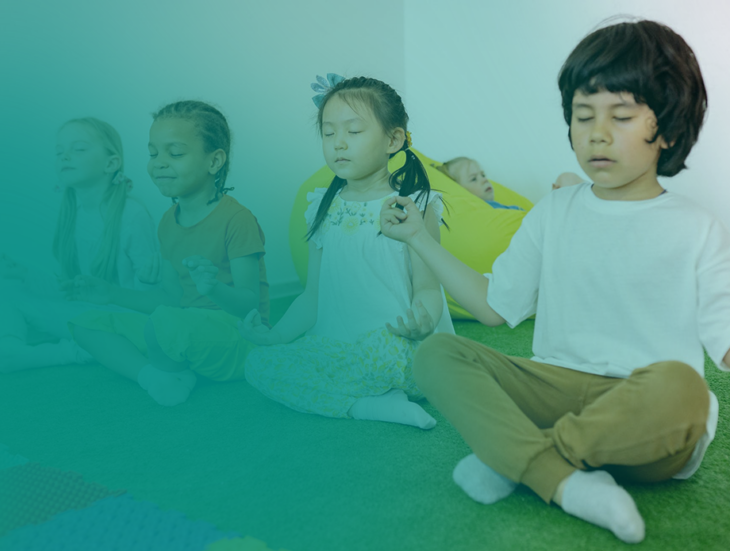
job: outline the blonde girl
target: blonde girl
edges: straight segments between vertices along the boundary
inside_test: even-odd
[[[24,283],[20,292],[6,298],[7,308],[0,310],[0,372],[62,364],[87,362],[91,358],[72,341],[67,325],[70,319],[96,305],[66,299],[63,292],[64,283],[81,275],[90,276],[127,289],[145,289],[151,277],[148,267],[157,251],[154,224],[150,215],[143,205],[127,196],[132,183],[124,174],[124,156],[120,136],[110,124],[92,117],[69,120],[58,130],[56,144],[56,168],[60,186],[64,191],[53,243],[53,254],[58,263],[55,273],[29,270],[3,254],[0,264],[0,274],[6,281],[13,279]],[[33,346],[28,344],[29,329],[60,340]]]

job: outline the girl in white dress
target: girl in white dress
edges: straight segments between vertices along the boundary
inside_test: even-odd
[[[318,119],[326,162],[336,175],[328,189],[320,188],[307,196],[310,204],[305,216],[308,224],[309,258],[307,287],[272,330],[262,324],[256,312],[251,312],[240,325],[243,337],[262,346],[252,351],[245,362],[246,379],[266,396],[299,411],[335,417],[388,421],[430,429],[437,422],[413,401],[423,397],[413,380],[410,362],[420,341],[435,331],[454,333],[443,292],[430,270],[409,248],[380,234],[380,213],[383,202],[396,195],[411,197],[418,206],[432,235],[438,240],[442,208],[441,194],[431,191],[424,167],[409,148],[408,118],[400,97],[390,86],[378,80],[362,77],[346,79],[329,74],[321,95],[313,98],[319,108]],[[402,150],[407,157],[404,166],[391,175],[388,170],[388,160]]]

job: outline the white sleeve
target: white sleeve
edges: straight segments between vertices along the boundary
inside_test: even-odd
[[[428,193],[428,200],[426,203],[426,196],[424,193],[419,199],[420,191],[409,196],[417,205],[419,209],[423,212],[428,206],[432,206],[435,214],[439,222],[439,226],[443,224],[443,220],[442,218],[444,207],[442,193],[432,190]]]
[[[312,192],[307,193],[307,200],[309,204],[304,214],[308,230],[313,226],[315,219],[321,203],[328,188],[314,188],[316,189]],[[318,249],[322,248],[321,233],[319,230],[309,239],[315,244]]]
[[[127,206],[131,212],[129,217],[124,218],[121,230],[121,244],[124,253],[130,261],[133,272],[134,289],[143,291],[153,289],[160,286],[143,283],[136,277],[139,270],[147,266],[151,259],[159,250],[156,228],[151,216],[144,206],[129,199]]]
[[[730,371],[730,367],[722,362],[730,347],[730,235],[718,220],[713,220],[711,224],[703,247],[698,259],[697,273],[698,289],[698,332],[702,343],[710,357],[721,370]]]
[[[512,329],[536,312],[538,292],[542,271],[544,220],[543,214],[547,201],[543,200],[525,216],[520,227],[513,237],[507,250],[498,257],[493,264],[491,274],[484,274],[490,281],[487,299],[489,306],[503,318]]]

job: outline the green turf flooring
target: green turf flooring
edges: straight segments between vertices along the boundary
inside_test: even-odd
[[[397,550],[401,551],[520,550],[612,550],[626,547],[610,533],[569,516],[554,506],[547,506],[529,490],[521,488],[507,499],[488,507],[471,501],[451,480],[452,467],[469,451],[458,434],[429,403],[423,406],[440,422],[431,432],[388,423],[331,419],[298,413],[264,398],[245,382],[200,384],[186,403],[169,409],[156,405],[139,387],[96,365],[55,367],[0,375],[0,440],[10,451],[46,465],[82,473],[87,480],[115,489],[126,489],[133,497],[210,522],[223,530],[231,530],[263,540],[272,548],[294,551]],[[699,472],[689,481],[629,487],[647,524],[647,537],[639,548],[665,551],[730,549],[730,375],[707,365],[707,381],[722,403],[718,433]],[[472,322],[457,322],[456,332],[509,354],[529,356],[534,322],[528,321],[516,328],[487,328]],[[273,303],[274,318],[286,308],[285,300]]]

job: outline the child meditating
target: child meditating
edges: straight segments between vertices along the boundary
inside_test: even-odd
[[[4,288],[3,307],[0,311],[0,372],[65,364],[90,362],[92,358],[74,342],[68,328],[68,321],[84,312],[98,307],[93,304],[65,299],[63,284],[79,275],[92,276],[127,289],[143,290],[153,288],[147,283],[149,265],[157,253],[157,242],[153,220],[144,206],[127,195],[132,182],[124,175],[124,156],[121,138],[110,124],[92,117],[69,120],[62,125],[56,136],[56,169],[63,196],[53,243],[53,254],[57,262],[55,272],[29,269],[3,254],[0,260],[0,276]],[[33,330],[59,340],[35,345],[29,344],[29,333]],[[121,307],[109,306],[111,310],[124,311]]]
[[[431,191],[424,167],[411,150],[407,131],[408,117],[400,96],[387,84],[371,78],[358,77],[345,80],[330,73],[315,101],[319,108],[317,122],[322,137],[325,160],[336,176],[328,189],[319,188],[308,195],[310,204],[305,216],[308,223],[309,259],[306,287],[277,325],[269,330],[253,312],[240,324],[243,337],[263,346],[252,351],[246,361],[246,379],[263,394],[298,411],[334,417],[387,421],[431,429],[437,422],[413,400],[423,398],[411,375],[411,360],[420,341],[435,330],[454,333],[442,290],[429,268],[405,246],[380,234],[380,212],[383,201],[398,195],[412,198],[414,211],[432,237],[438,243],[442,206],[440,194]],[[405,152],[405,165],[391,175],[388,170],[388,160],[400,151]],[[306,336],[291,343],[306,331]],[[395,328],[388,321],[398,321]]]
[[[487,178],[479,163],[467,157],[457,157],[438,166],[437,169],[458,183],[474,195],[478,197],[494,208],[500,209],[523,210],[521,207],[504,205],[498,202],[494,201],[494,189],[491,183]]]
[[[640,542],[645,536],[645,524],[632,499],[614,478],[638,483],[690,477],[699,466],[718,422],[718,402],[704,381],[704,349],[723,371],[730,367],[730,234],[709,212],[683,197],[663,190],[656,177],[677,175],[699,135],[708,100],[698,62],[687,43],[669,28],[650,20],[605,26],[584,38],[566,60],[558,80],[572,147],[584,172],[594,181],[551,192],[528,213],[506,251],[496,261],[486,278],[458,261],[432,238],[409,198],[387,199],[380,224],[384,234],[407,243],[427,264],[456,300],[484,324],[515,326],[536,312],[532,359],[507,356],[478,343],[453,335],[433,335],[420,346],[413,364],[416,383],[459,432],[474,452],[455,467],[454,480],[475,500],[490,504],[509,495],[519,482],[533,489],[546,503],[554,502],[568,513],[610,530],[624,542]]]
[[[260,311],[265,324],[268,317],[268,290],[264,262],[264,235],[252,213],[228,195],[225,185],[230,166],[230,131],[225,117],[213,106],[197,101],[182,101],[168,105],[155,114],[150,132],[148,172],[162,194],[173,199],[173,207],[164,214],[158,229],[162,260],[159,268],[162,280],[161,289],[147,292],[128,290],[90,277],[77,278],[75,292],[78,297],[100,303],[118,304],[144,313],[120,313],[90,312],[71,321],[75,339],[102,364],[135,381],[161,405],[172,406],[185,401],[196,383],[196,373],[218,381],[242,378],[244,358],[253,345],[240,337],[236,324],[252,310]]]

